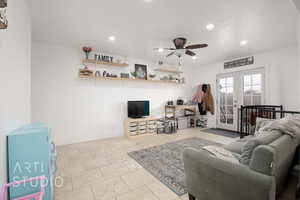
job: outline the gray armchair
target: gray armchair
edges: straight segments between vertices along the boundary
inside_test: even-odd
[[[186,181],[188,191],[190,200],[213,200],[261,200],[275,200],[275,178],[272,176],[268,176],[258,172],[249,169],[249,167],[228,162],[221,160],[210,155],[204,150],[186,149],[183,156],[185,169]]]
[[[248,142],[243,140],[246,144],[243,145],[242,141],[238,141],[223,147],[235,153],[242,153],[242,157],[245,156],[244,151],[240,150],[247,144],[254,144],[252,153],[250,155],[250,161],[248,165],[238,163],[234,163],[215,157],[205,150],[201,149],[191,149],[189,148],[184,151],[183,157],[186,179],[187,189],[191,200],[216,200],[275,200],[277,194],[281,192],[285,186],[286,181],[291,168],[297,147],[299,143],[299,138],[293,138],[288,135],[276,134],[269,134],[264,137],[250,138]],[[242,148],[231,148],[240,144]]]

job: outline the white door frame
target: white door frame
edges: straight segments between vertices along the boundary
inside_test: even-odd
[[[262,75],[262,81],[261,90],[262,94],[261,99],[263,104],[265,103],[266,85],[265,68],[263,67],[259,67],[261,68],[255,68],[253,69],[236,71],[227,73],[217,74],[216,79],[216,107],[217,105],[216,114],[216,122],[217,128],[219,128],[237,131],[238,130],[239,112],[240,106],[244,104],[244,77],[245,75],[249,75],[257,73],[261,73]],[[233,77],[234,79],[234,88],[233,97],[234,111],[233,109],[234,117],[234,121],[232,125],[224,124],[220,123],[220,115],[219,96],[219,92],[218,83],[219,79],[223,78],[227,78],[225,77]]]

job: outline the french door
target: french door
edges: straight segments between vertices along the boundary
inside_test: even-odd
[[[265,80],[264,67],[259,69],[251,70],[222,74],[217,75],[217,128],[238,131],[238,125],[239,109],[241,105],[260,105],[264,103],[265,84]]]

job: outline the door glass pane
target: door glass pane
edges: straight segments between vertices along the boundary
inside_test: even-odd
[[[226,123],[226,113],[225,106],[220,106],[220,122],[222,123]]]
[[[253,75],[252,76],[252,85],[261,85],[261,74],[255,74]]]
[[[227,112],[225,113],[232,115],[233,115],[233,106],[227,106]]]
[[[244,93],[247,94],[251,94],[251,86],[245,86],[244,89]]]
[[[261,94],[261,85],[253,85],[252,87],[254,95],[258,95]]]
[[[219,103],[220,101],[219,108],[219,119],[220,123],[225,124],[232,125],[234,122],[234,111],[233,107],[234,101],[234,78],[232,77],[227,77],[225,78],[219,79]]]
[[[227,124],[233,124],[234,121],[233,116],[234,115],[228,115],[227,118]]]
[[[245,76],[244,77],[244,86],[251,86],[251,76],[249,75]]]
[[[251,95],[245,95],[244,98],[244,105],[251,105]]]
[[[226,81],[226,86],[229,87],[233,87],[233,78],[231,77],[232,78],[227,78]]]
[[[244,78],[244,96],[243,101],[244,99],[244,105],[261,105],[262,101],[262,74],[260,73],[256,73],[258,74],[245,75]]]
[[[261,101],[261,96],[259,95],[255,96],[253,96],[253,104],[256,105],[261,105],[262,104]]]
[[[229,93],[231,94],[227,94],[227,104],[229,105],[233,105],[233,93]]]
[[[225,105],[225,97],[226,99],[225,93],[220,93],[220,105]]]
[[[220,121],[222,123],[226,123],[226,116],[224,115],[225,116],[221,116]]]
[[[225,88],[226,86],[226,79],[220,79],[219,83],[221,87],[221,88]]]
[[[227,94],[230,95],[233,93],[233,87],[227,87]]]

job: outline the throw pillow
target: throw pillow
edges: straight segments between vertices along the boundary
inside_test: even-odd
[[[269,124],[261,128],[261,131],[272,131],[274,130],[279,131],[284,134],[290,135],[293,138],[299,138],[300,136],[300,116],[291,115],[277,120],[276,120]]]
[[[254,136],[258,136],[261,132],[259,131],[264,127],[270,124],[274,121],[274,119],[260,118],[258,117],[256,120],[256,124]]]

